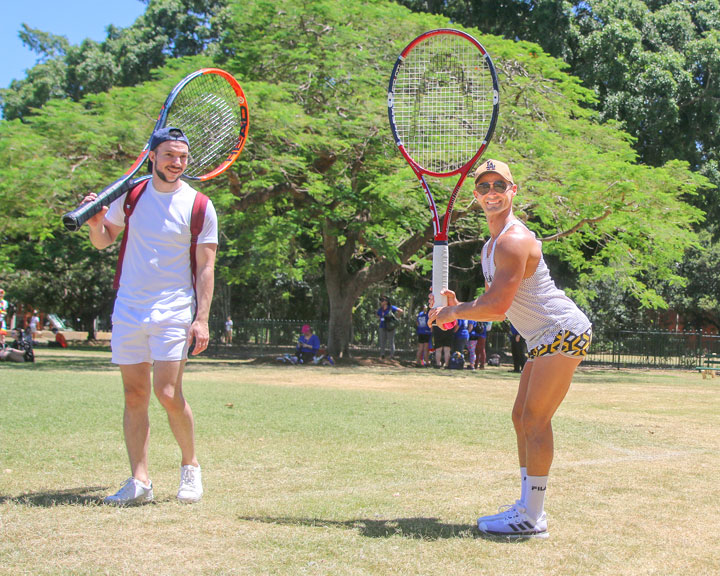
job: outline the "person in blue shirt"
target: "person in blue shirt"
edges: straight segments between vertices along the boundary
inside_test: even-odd
[[[405,312],[402,309],[391,304],[390,299],[383,295],[380,299],[380,307],[375,314],[380,318],[379,331],[379,346],[381,353],[381,358],[385,358],[385,350],[389,348],[389,357],[392,358],[395,351],[395,343],[394,345],[395,331],[399,318],[397,318]]]
[[[426,306],[418,312],[416,323],[416,331],[418,343],[416,359],[416,366],[423,367],[428,365],[429,361],[429,346],[431,334],[431,329],[428,323],[428,307]]]
[[[296,354],[299,363],[306,364],[312,364],[314,359],[317,355],[320,347],[320,342],[318,336],[314,334],[312,328],[306,324],[302,326],[302,327],[296,350]]]
[[[487,325],[492,323],[487,322],[477,321],[471,331],[468,343],[469,357],[470,365],[472,369],[484,369],[486,362],[486,349]]]
[[[468,340],[466,346],[468,353],[468,362],[467,369],[474,370],[475,368],[474,364],[475,362],[475,349],[477,342],[475,335],[475,330],[477,322],[472,320],[467,321],[468,336]]]
[[[462,319],[458,319],[454,330],[453,353],[458,352],[464,355],[464,352],[469,339],[468,320]]]

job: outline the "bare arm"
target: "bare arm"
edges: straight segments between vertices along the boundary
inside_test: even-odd
[[[197,305],[196,317],[188,332],[188,343],[195,341],[195,347],[192,354],[197,356],[207,348],[209,341],[209,328],[208,324],[210,308],[214,290],[214,269],[217,244],[198,244],[196,254],[196,283]]]
[[[514,298],[520,283],[526,275],[526,270],[530,256],[534,247],[535,240],[531,235],[524,233],[517,234],[509,232],[499,239],[495,251],[495,261],[496,267],[493,281],[484,294],[471,302],[459,303],[454,297],[447,300],[451,303],[455,301],[455,305],[436,308],[430,312],[431,323],[440,326],[460,318],[479,321],[502,321]]]
[[[109,208],[104,206],[101,211],[88,220],[89,236],[92,244],[99,249],[104,249],[113,243],[124,227],[113,224],[104,218]],[[83,204],[94,200],[97,196],[94,192],[84,198]]]

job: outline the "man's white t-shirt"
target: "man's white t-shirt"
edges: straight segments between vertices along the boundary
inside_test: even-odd
[[[116,303],[139,310],[174,311],[194,306],[194,295],[190,265],[191,217],[196,191],[184,181],[178,190],[169,193],[157,192],[150,181],[140,198],[129,220],[130,234],[127,242]],[[212,202],[208,201],[203,229],[198,238],[198,244],[218,244],[217,216]],[[123,208],[126,194],[112,203],[106,215],[107,221],[118,226],[125,226],[125,215]]]

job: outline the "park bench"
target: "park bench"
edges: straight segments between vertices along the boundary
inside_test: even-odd
[[[695,368],[698,372],[702,374],[703,379],[707,378],[709,374],[710,378],[714,378],[718,369],[718,366],[720,366],[720,356],[716,354],[706,354],[703,364]]]

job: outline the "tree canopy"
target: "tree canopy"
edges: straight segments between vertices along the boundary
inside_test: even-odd
[[[400,273],[425,279],[429,273],[432,230],[420,186],[393,144],[387,121],[387,81],[396,56],[409,41],[426,30],[449,25],[445,17],[411,13],[405,7],[379,0],[305,1],[228,1],[220,44],[202,56],[169,59],[143,84],[73,98],[52,99],[30,116],[0,122],[0,278],[7,280],[20,273],[18,252],[39,244],[38,251],[62,238],[72,259],[75,245],[85,258],[85,233],[70,235],[61,230],[59,215],[76,204],[85,192],[98,190],[127,169],[144,143],[160,105],[172,85],[190,70],[214,62],[237,75],[248,97],[251,118],[250,139],[241,157],[229,172],[204,186],[218,209],[222,240],[218,263],[219,277],[243,298],[235,298],[234,315],[257,315],[276,305],[269,298],[289,299],[293,287],[304,286],[319,293],[313,301],[324,308],[330,323],[330,352],[346,352],[351,341],[352,313],[368,289]],[[688,202],[698,188],[709,184],[686,161],[670,160],[656,167],[639,163],[633,140],[618,122],[608,121],[594,109],[598,96],[566,71],[567,66],[532,43],[505,39],[468,27],[487,48],[500,72],[501,106],[498,128],[486,156],[508,161],[518,182],[517,212],[543,240],[550,264],[561,271],[561,284],[591,309],[598,282],[612,282],[626,289],[642,307],[663,306],[666,302],[654,286],[685,282],[676,264],[695,239],[693,230],[703,213]],[[469,182],[458,201],[451,230],[451,250],[475,260],[485,229],[484,220],[473,204]],[[442,202],[449,183],[437,180],[430,183]],[[451,273],[451,284],[462,281]]]
[[[710,232],[714,243],[720,241],[720,227],[714,225],[720,217],[720,173],[718,165],[720,102],[720,86],[716,80],[720,71],[720,4],[713,0],[686,2],[678,0],[585,0],[568,2],[564,0],[400,0],[414,10],[441,13],[467,26],[481,26],[483,30],[510,38],[536,42],[548,53],[565,61],[571,74],[578,77],[597,96],[592,108],[597,110],[601,121],[615,120],[633,139],[632,144],[640,162],[660,167],[673,160],[686,161],[691,170],[708,177],[710,185],[704,186],[700,194],[689,196],[689,202],[705,211],[709,217],[695,227]],[[689,287],[666,286],[659,289],[671,295],[676,303],[694,299]],[[712,316],[693,315],[698,327],[714,321]],[[699,286],[693,281],[693,290],[708,294],[713,291],[712,283]],[[682,269],[692,269],[689,261]]]
[[[500,0],[402,0],[404,4],[416,10],[444,13],[457,22],[508,38],[537,42],[545,51],[569,64],[571,73],[581,79],[597,96],[596,104],[602,118],[620,121],[626,131],[637,138],[635,146],[642,161],[652,165],[661,165],[672,159],[687,160],[694,169],[712,159],[718,146],[718,131],[714,129],[717,117],[720,88],[714,80],[720,71],[720,4],[712,0],[685,2],[673,0],[586,0],[569,2],[562,0]]]

